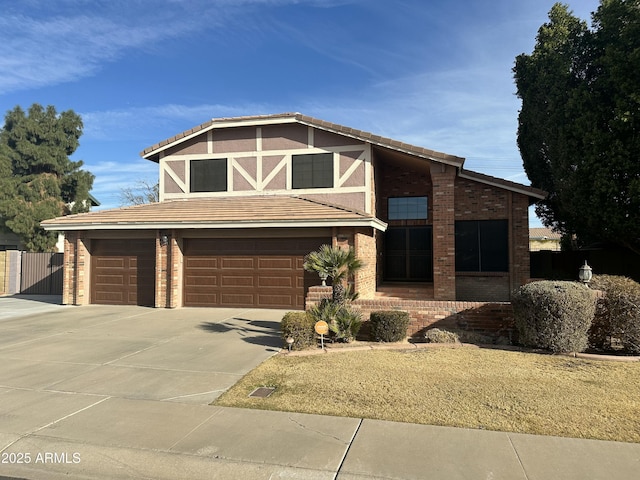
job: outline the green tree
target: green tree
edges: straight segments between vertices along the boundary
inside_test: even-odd
[[[568,237],[576,235],[580,243],[599,241],[621,244],[640,254],[640,107],[640,0],[603,0],[594,15],[591,28],[571,13],[566,5],[556,3],[549,12],[549,22],[540,27],[533,52],[516,57],[514,72],[518,96],[523,101],[519,116],[518,142],[525,170],[534,186],[550,192],[548,198],[535,209],[545,225],[557,229]]]
[[[56,233],[44,231],[40,226],[41,221],[63,215],[86,212],[89,207],[89,193],[95,176],[81,169],[83,161],[71,161],[69,157],[77,149],[83,126],[81,118],[71,110],[58,114],[53,106],[44,107],[34,103],[26,113],[18,106],[6,114],[4,127],[0,132],[0,168],[3,180],[0,196],[0,227],[20,236],[29,251],[50,251],[55,247]]]
[[[347,291],[344,283],[357,271],[363,266],[363,262],[357,258],[352,248],[344,249],[327,245],[322,245],[319,249],[307,255],[303,266],[305,270],[315,272],[332,279],[332,299],[334,303],[341,304],[345,304],[346,294]]]

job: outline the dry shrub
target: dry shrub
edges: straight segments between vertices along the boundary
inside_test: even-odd
[[[589,334],[590,345],[596,348],[603,349],[612,348],[612,342],[618,342],[623,350],[629,353],[640,353],[640,284],[628,278],[619,276],[599,275],[592,279],[592,288],[602,290],[604,294],[598,299],[594,321]]]
[[[437,328],[431,328],[426,331],[424,336],[426,343],[457,343],[460,341],[457,333]]]
[[[316,339],[314,327],[315,321],[312,317],[305,312],[296,311],[294,312],[287,312],[284,316],[281,322],[281,334],[284,341],[289,337],[293,338],[295,342],[290,346],[294,350],[303,350],[316,344]]]
[[[540,281],[530,283],[519,288],[515,293],[512,299],[514,318],[520,341],[525,346],[549,350],[555,353],[564,352],[580,352],[586,350],[588,343],[588,331],[594,318],[595,308],[594,293],[583,285],[576,282],[556,281]]]

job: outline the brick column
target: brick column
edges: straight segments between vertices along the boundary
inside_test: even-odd
[[[85,305],[91,302],[88,295],[89,291],[90,281],[89,262],[88,263],[89,254],[85,240],[85,232],[81,230],[78,234],[76,241],[76,257],[77,261],[76,266],[76,292],[75,305]]]
[[[173,230],[170,242],[170,246],[169,257],[167,267],[169,278],[168,294],[169,296],[168,307],[173,308],[182,307],[181,284],[182,279],[181,275],[183,258],[181,246],[182,240],[178,238],[178,231]]]
[[[76,232],[65,232],[64,245],[63,281],[63,291],[62,304],[67,305],[74,304],[75,302],[76,261],[75,257],[76,245]]]
[[[167,270],[169,245],[168,244],[162,245],[162,235],[168,235],[164,232],[159,230],[156,232],[155,245],[155,300],[154,304],[156,308],[163,308],[167,306],[167,278],[168,274]],[[171,238],[168,237],[169,244],[171,242]]]
[[[511,242],[510,269],[510,290],[512,291],[525,284],[530,280],[530,264],[529,239],[528,198],[524,195],[513,194],[510,192],[511,199],[510,204],[510,226],[511,230],[510,237]]]
[[[432,162],[430,168],[433,191],[431,199],[433,216],[433,254],[434,300],[456,300],[455,259],[455,181],[456,171],[455,167]]]
[[[89,265],[88,261],[89,253],[87,249],[84,237],[85,231],[78,231],[76,232],[66,232],[64,246],[63,285],[63,294],[62,303],[66,305],[83,305],[89,303],[88,290],[90,279]]]
[[[371,298],[375,295],[376,287],[377,258],[376,251],[376,231],[371,228],[371,232],[357,231],[354,236],[354,246],[356,257],[364,262],[363,268],[356,272],[354,276],[354,283],[355,291],[359,294],[361,298]]]

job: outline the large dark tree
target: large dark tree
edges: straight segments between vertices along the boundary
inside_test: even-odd
[[[50,251],[55,246],[57,235],[43,230],[39,225],[42,220],[73,213],[89,211],[89,193],[95,176],[81,169],[83,161],[71,161],[69,157],[77,149],[83,126],[81,118],[71,110],[58,114],[52,105],[46,108],[34,103],[26,113],[18,106],[6,114],[4,127],[0,132],[0,172],[2,176],[0,194],[0,227],[19,235],[29,251]]]
[[[557,229],[568,237],[576,236],[579,243],[606,242],[623,245],[640,254],[640,0],[603,0],[593,16],[592,26],[574,16],[566,5],[555,3],[549,14],[549,22],[540,27],[533,53],[517,56],[514,71],[518,96],[523,100],[519,116],[518,142],[525,169],[533,186],[549,191],[549,197],[537,206],[537,212],[545,225]]]

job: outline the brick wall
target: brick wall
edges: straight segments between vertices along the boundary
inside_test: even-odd
[[[155,241],[155,299],[154,304],[156,308],[161,308],[168,307],[167,282],[167,272],[169,244],[163,245],[162,242],[162,236],[166,232],[157,231]]]
[[[90,280],[89,265],[89,254],[84,237],[85,232],[81,231],[75,232],[66,232],[64,244],[63,285],[63,294],[62,303],[66,305],[72,304],[77,305],[81,305],[89,303],[89,284]]]
[[[455,230],[454,226],[455,216],[455,179],[456,171],[453,167],[431,162],[431,178],[433,185],[432,205],[433,211],[433,254],[434,300],[455,300],[456,296],[455,259]]]
[[[372,311],[384,310],[400,310],[409,312],[411,321],[408,330],[408,336],[418,339],[422,338],[426,330],[430,328],[456,329],[475,332],[495,337],[502,336],[512,339],[514,332],[513,313],[511,304],[506,302],[471,302],[402,300],[395,298],[384,298],[366,299],[360,298],[352,304],[362,312],[365,322],[362,331],[366,334],[368,327],[367,322]],[[314,286],[310,288],[306,300],[306,310],[318,303],[324,298],[331,298],[331,287]]]
[[[456,282],[457,300],[463,300],[469,298],[473,298],[477,300],[494,300],[505,301],[509,299],[512,291],[529,280],[530,272],[528,213],[528,196],[457,177],[455,183],[455,220],[509,220],[509,273],[506,279],[500,275],[488,274],[484,276],[477,274],[458,273]]]
[[[500,302],[509,300],[511,291],[510,280],[510,275],[506,273],[502,274],[498,273],[493,275],[489,274],[483,275],[465,272],[457,274],[456,279],[456,298],[460,301],[468,301],[466,300],[489,302]]]
[[[409,312],[411,321],[408,330],[408,336],[418,339],[422,338],[426,330],[430,328],[457,329],[480,333],[496,337],[499,336],[512,337],[514,329],[512,308],[510,303],[437,301],[386,300],[382,299],[369,300],[365,299],[359,299],[354,303],[363,313],[367,320],[372,311],[383,310],[401,310]]]
[[[170,265],[170,269],[169,273],[170,277],[169,281],[170,283],[169,299],[168,306],[171,308],[181,307],[183,303],[182,298],[182,277],[181,275],[183,262],[182,239],[178,237],[178,231],[173,231],[170,241],[170,250],[168,264]]]
[[[356,257],[363,261],[364,265],[362,269],[356,272],[354,280],[355,290],[359,293],[360,297],[365,298],[373,297],[375,293],[376,289],[377,254],[376,249],[376,239],[377,231],[370,229],[370,232],[361,231],[357,231],[354,236],[354,246]]]
[[[0,251],[0,294],[7,293],[7,287],[8,271],[7,266],[9,262],[7,260],[8,255],[6,251]]]
[[[509,211],[509,192],[505,190],[458,177],[455,180],[455,220],[489,220],[508,219],[510,214]]]

